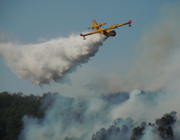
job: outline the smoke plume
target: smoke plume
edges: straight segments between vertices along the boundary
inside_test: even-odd
[[[146,92],[135,90],[130,93],[125,92],[121,92],[113,94],[109,94],[97,96],[82,96],[76,99],[68,97],[66,97],[56,93],[57,94],[48,93],[43,101],[42,107],[47,107],[44,118],[40,119],[34,117],[28,116],[23,116],[24,127],[20,135],[19,140],[33,140],[31,139],[45,140],[99,140],[103,139],[108,140],[119,140],[117,139],[129,140],[132,134],[134,128],[138,126],[143,122],[155,124],[155,120],[159,118],[164,114],[177,110],[177,117],[176,112],[170,113],[176,121],[176,123],[170,126],[174,129],[174,136],[175,140],[179,140],[179,126],[180,122],[176,119],[180,117],[179,113],[180,111],[179,109],[180,103],[176,101],[169,98],[168,92],[164,91]],[[152,140],[154,139],[159,140],[163,140],[159,134],[157,125],[148,125],[143,132],[142,137],[143,140],[145,139]],[[177,98],[179,99],[180,95],[178,94]],[[121,99],[118,103],[117,99]],[[169,123],[166,120],[165,123]],[[172,95],[174,99],[174,95]]]
[[[25,79],[30,78],[31,82],[35,85],[39,85],[46,84],[50,82],[56,82],[63,79],[65,75],[75,69],[79,64],[86,63],[89,59],[91,57],[95,55],[102,43],[107,37],[100,35],[93,35],[88,37],[85,42],[79,35],[72,35],[68,38],[61,38],[53,39],[49,41],[43,43],[37,44],[32,44],[24,45],[17,43],[10,42],[0,43],[0,56],[4,58],[7,64],[16,75],[20,78]]]
[[[155,22],[157,24],[150,25],[145,29],[143,34],[139,42],[135,51],[136,55],[136,60],[133,64],[127,75],[127,79],[129,83],[128,88],[131,90],[135,89],[135,88],[144,90],[149,91],[149,90],[154,91],[163,88],[165,88],[171,84],[180,83],[179,70],[180,72],[180,65],[178,61],[180,58],[180,39],[179,41],[180,34],[180,30],[179,26],[180,22],[180,5],[178,1],[174,4],[167,4],[163,5],[159,11],[159,15]]]
[[[111,110],[111,106],[113,106],[116,104],[120,104],[127,100],[128,93],[118,93],[114,96],[110,95],[105,95],[97,97],[92,96],[87,98],[88,97],[81,97],[77,99],[72,98],[59,95],[54,99],[54,94],[48,93],[45,98],[43,102],[43,107],[48,106],[48,108],[46,111],[45,116],[43,120],[26,116],[23,118],[24,124],[24,128],[21,134],[20,139],[25,140],[39,139],[40,140],[54,140],[63,139],[68,136],[69,137],[75,137],[83,139],[81,140],[86,140],[90,138],[94,132],[105,126],[108,126],[111,121],[111,114],[106,114]],[[123,98],[122,102],[114,103],[116,98]]]

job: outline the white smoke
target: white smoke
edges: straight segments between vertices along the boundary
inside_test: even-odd
[[[63,140],[66,136],[71,137],[79,137],[87,136],[82,140],[88,140],[92,135],[95,132],[101,128],[107,125],[108,126],[111,121],[110,119],[111,117],[110,113],[108,116],[107,112],[111,109],[107,106],[106,102],[99,98],[92,97],[86,98],[83,97],[76,100],[73,98],[66,97],[59,95],[48,109],[46,110],[44,118],[42,120],[37,118],[33,118],[28,116],[23,116],[24,128],[22,132],[21,131],[20,140],[27,140],[37,139],[42,140],[59,140],[59,139]],[[51,92],[49,97],[48,95],[47,97],[48,100],[51,100]]]
[[[130,97],[127,101],[120,105],[118,105],[111,110],[111,113],[114,119],[115,118],[121,117],[123,118],[132,117],[133,115],[133,120],[140,122],[143,118],[148,122],[155,122],[153,121],[158,118],[164,114],[173,111],[177,111],[177,116],[179,119],[180,115],[180,110],[179,108],[180,104],[178,100],[179,100],[180,96],[179,92],[158,91],[154,92],[145,92],[147,93],[137,90],[135,90],[130,93]]]
[[[10,42],[0,43],[0,56],[4,58],[7,64],[16,75],[20,78],[25,79],[30,78],[31,82],[35,85],[39,85],[46,84],[50,82],[56,82],[63,79],[65,75],[75,69],[79,64],[86,63],[89,59],[91,57],[95,55],[102,43],[107,37],[98,34],[90,36],[84,41],[79,35],[72,35],[67,38],[61,38],[53,39],[44,43],[23,45],[18,43],[14,43]]]
[[[43,119],[27,116],[23,117],[24,126],[19,138],[19,140],[29,140],[33,139],[46,140],[59,140],[57,139],[66,140],[80,140],[88,140],[92,139],[93,134],[101,134],[101,128],[109,129],[107,128],[116,120],[116,124],[120,129],[123,134],[123,126],[125,125],[130,129],[119,137],[122,138],[122,136],[130,138],[133,128],[139,125],[144,121],[147,123],[155,123],[155,119],[160,118],[163,114],[168,113],[172,111],[177,111],[177,117],[179,118],[180,116],[178,112],[180,112],[179,107],[180,103],[176,101],[180,98],[180,94],[177,94],[177,99],[173,100],[175,95],[170,95],[163,91],[151,92],[146,92],[135,90],[130,93],[109,94],[105,94],[101,96],[82,96],[76,99],[59,95],[54,96],[50,92],[46,98],[42,107],[48,106],[48,108],[45,112]],[[149,138],[148,140],[152,140],[155,139],[160,140],[158,133],[155,134],[153,128],[148,127],[144,130],[144,134],[142,137],[143,140]],[[178,122],[174,128],[174,135],[179,139],[179,133],[180,128],[179,126],[180,122]],[[126,95],[129,95],[129,98],[126,98]],[[69,137],[69,139],[65,139],[65,137]],[[55,101],[51,102],[53,98]],[[106,134],[109,134],[107,130]]]
[[[159,137],[161,136],[156,135],[158,134],[152,131],[156,131],[153,129],[155,128],[151,126],[147,126],[145,132],[143,133],[145,133],[141,139],[139,140],[163,140]]]

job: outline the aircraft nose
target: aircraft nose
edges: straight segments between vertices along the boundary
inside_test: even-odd
[[[113,36],[116,36],[116,33],[113,33]]]

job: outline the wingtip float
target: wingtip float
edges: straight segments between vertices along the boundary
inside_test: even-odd
[[[86,39],[85,36],[86,36],[98,33],[104,35],[108,37],[111,36],[115,36],[116,34],[116,33],[113,29],[126,25],[129,25],[130,28],[131,26],[132,21],[130,19],[128,22],[121,24],[116,25],[112,25],[108,28],[104,29],[99,27],[101,27],[101,26],[106,24],[107,23],[100,24],[102,23],[97,24],[97,23],[93,18],[93,25],[90,25],[92,26],[86,29],[95,29],[95,32],[91,32],[86,34],[80,34],[80,36],[82,36],[84,40]]]

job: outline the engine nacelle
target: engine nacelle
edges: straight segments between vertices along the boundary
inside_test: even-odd
[[[115,25],[111,25],[110,28],[115,28]]]
[[[91,25],[92,29],[94,29],[94,27],[95,26]]]

